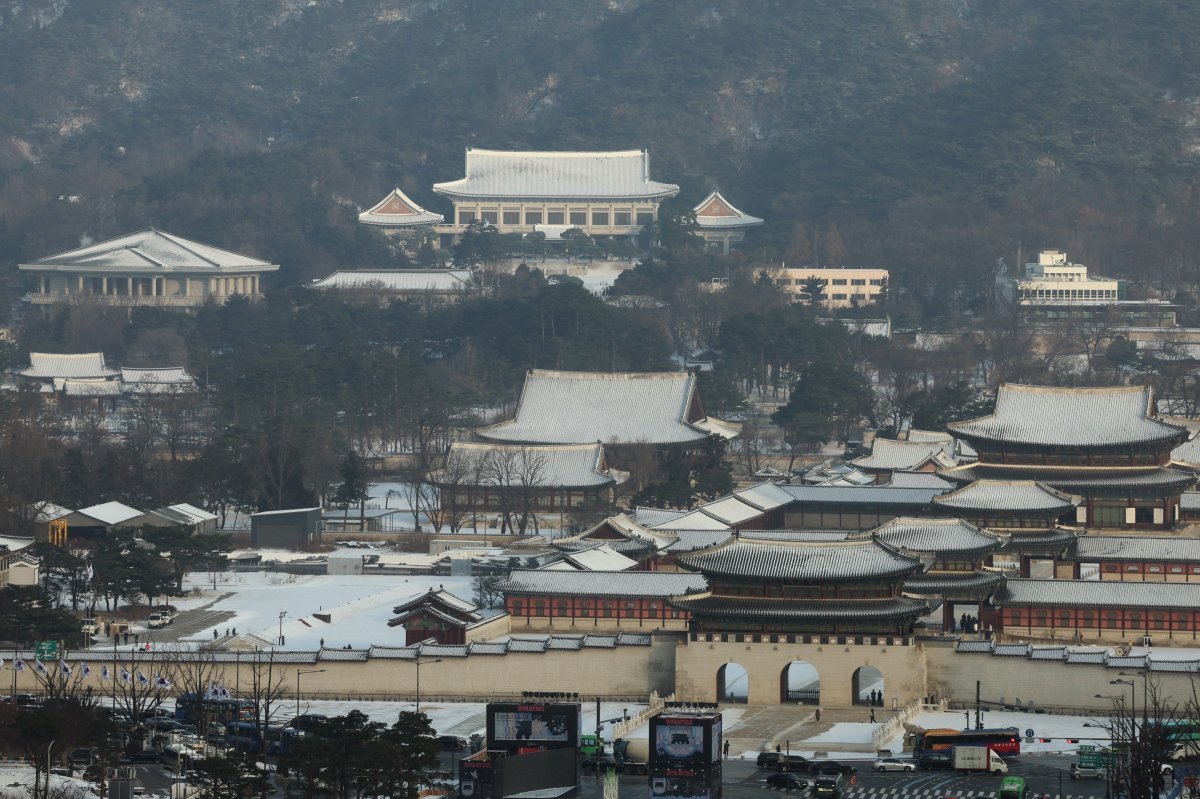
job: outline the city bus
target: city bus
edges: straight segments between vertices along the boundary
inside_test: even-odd
[[[199,698],[193,693],[189,692],[180,695],[175,702],[175,719],[182,724],[199,724],[203,715],[205,720],[222,724],[254,720],[254,704],[248,700],[231,699]]]
[[[919,757],[924,754],[941,751],[946,752],[956,746],[986,746],[1005,758],[1020,756],[1021,732],[1016,728],[991,728],[976,730],[936,729],[918,733],[914,747],[914,757]]]

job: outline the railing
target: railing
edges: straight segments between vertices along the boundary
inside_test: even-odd
[[[785,701],[803,704],[818,705],[820,693],[819,689],[788,689],[785,693]]]
[[[627,720],[617,723],[613,729],[613,739],[621,738],[647,723],[651,717],[661,712],[666,702],[674,701],[675,694],[673,693],[662,699],[655,691],[649,698],[649,703],[647,707]]]
[[[948,707],[945,700],[941,700],[936,704],[927,704],[919,700],[914,700],[904,707],[895,715],[877,727],[872,734],[872,746],[877,750],[884,748],[884,744],[903,732],[903,725],[912,717],[925,710],[934,711],[945,711]]]

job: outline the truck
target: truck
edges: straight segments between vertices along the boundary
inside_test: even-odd
[[[172,623],[174,616],[171,612],[155,611],[149,615],[147,624],[149,628],[156,629],[164,627]]]
[[[985,746],[954,746],[953,751],[953,766],[956,771],[963,772],[968,772],[972,771],[999,774],[1007,773],[1008,769],[1007,765],[1002,758],[991,749]]]

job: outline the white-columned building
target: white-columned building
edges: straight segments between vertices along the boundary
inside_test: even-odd
[[[19,270],[37,277],[37,288],[30,298],[33,305],[64,305],[90,303],[120,306],[145,306],[187,308],[199,306],[211,301],[223,304],[230,296],[239,295],[256,298],[261,295],[260,276],[280,269],[278,265],[150,228],[145,230],[18,265]]]
[[[635,237],[644,226],[657,222],[660,202],[679,193],[678,185],[651,180],[648,153],[643,150],[595,152],[502,151],[467,148],[464,179],[434,184],[433,190],[449,199],[455,208],[450,223],[436,227],[438,233],[457,235],[477,220],[496,227],[502,233],[545,232],[547,239],[557,239],[568,229],[577,228],[594,237]]]

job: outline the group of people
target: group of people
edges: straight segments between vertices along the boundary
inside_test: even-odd
[[[978,617],[965,613],[959,618],[958,629],[959,632],[968,633],[979,633],[979,621]]]
[[[883,694],[881,690],[874,690],[874,689],[869,692],[866,703],[871,706],[883,707]]]

